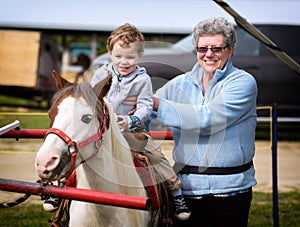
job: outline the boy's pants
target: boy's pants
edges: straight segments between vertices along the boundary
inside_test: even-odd
[[[147,134],[143,131],[139,131],[135,132],[122,132],[127,141],[129,145],[131,150],[139,152],[144,155],[147,156],[152,166],[156,171],[156,173],[160,175],[160,179],[162,179],[166,185],[169,190],[179,189],[181,182],[168,161],[162,152],[160,145],[156,144],[154,140]],[[156,183],[161,183],[160,181]]]

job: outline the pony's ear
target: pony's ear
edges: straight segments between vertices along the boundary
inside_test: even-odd
[[[55,82],[56,86],[58,90],[62,89],[63,87],[69,84],[71,84],[70,82],[63,78],[64,77],[59,76],[57,72],[53,70],[52,75],[53,78]]]
[[[96,84],[93,88],[95,92],[98,96],[99,99],[103,99],[101,98],[105,97],[111,86],[112,80],[112,74],[108,74],[105,78]]]

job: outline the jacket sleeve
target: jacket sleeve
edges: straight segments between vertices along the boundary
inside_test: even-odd
[[[256,113],[256,101],[257,91],[256,82],[254,78],[248,74],[243,73],[238,76],[232,76],[232,80],[228,75],[228,79],[220,83],[216,83],[214,92],[207,97],[206,96],[207,101],[200,103],[191,99],[197,99],[196,94],[189,98],[186,92],[189,88],[182,86],[182,83],[178,83],[178,80],[171,81],[157,92],[157,97],[161,98],[157,113],[157,117],[166,125],[184,130],[192,130],[204,135],[213,134],[225,129],[231,125],[243,120]]]
[[[145,77],[143,77],[143,80],[141,80],[139,85],[141,86],[140,92],[137,98],[137,105],[136,109],[137,109],[134,115],[138,117],[143,123],[147,121],[149,118],[152,112],[153,106],[153,102],[152,95],[153,97],[152,89],[152,85],[151,80],[149,76]]]

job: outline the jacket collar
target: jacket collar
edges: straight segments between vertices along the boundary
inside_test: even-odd
[[[190,73],[190,75],[193,81],[197,84],[198,84],[202,81],[203,71],[202,67],[200,65],[198,61],[193,67]],[[213,79],[217,81],[224,77],[224,76],[228,74],[229,70],[230,72],[233,66],[232,63],[231,59],[230,61],[229,59],[222,70],[218,69],[215,71]]]

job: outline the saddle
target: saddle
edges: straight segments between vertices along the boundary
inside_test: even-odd
[[[152,153],[154,152],[157,146],[153,144],[153,140],[146,132],[142,131],[136,132],[127,132],[123,133],[123,134],[127,141],[131,150],[134,164],[142,182],[147,193],[147,195],[152,201],[152,211],[158,212],[159,216],[159,221],[158,226],[163,226],[165,227],[174,225],[170,217],[171,215],[171,208],[169,202],[169,196],[168,191],[166,186],[160,178],[160,176],[153,167],[148,157],[144,154],[147,149],[151,149]],[[163,183],[157,183],[161,181]]]
[[[159,195],[157,183],[156,179],[154,175],[154,171],[147,157],[139,153],[134,152],[136,153],[133,153],[133,160],[134,164],[146,191],[148,196],[152,201],[152,209],[159,209],[160,205]]]
[[[142,181],[149,198],[152,200],[152,209],[159,209],[160,205],[159,197],[156,178],[155,175],[153,168],[147,156],[146,157],[143,153],[148,142],[148,138],[149,138],[148,134],[143,131],[139,131],[133,132],[127,131],[122,133],[125,138],[127,141],[132,153],[133,159],[134,164],[139,175]]]

